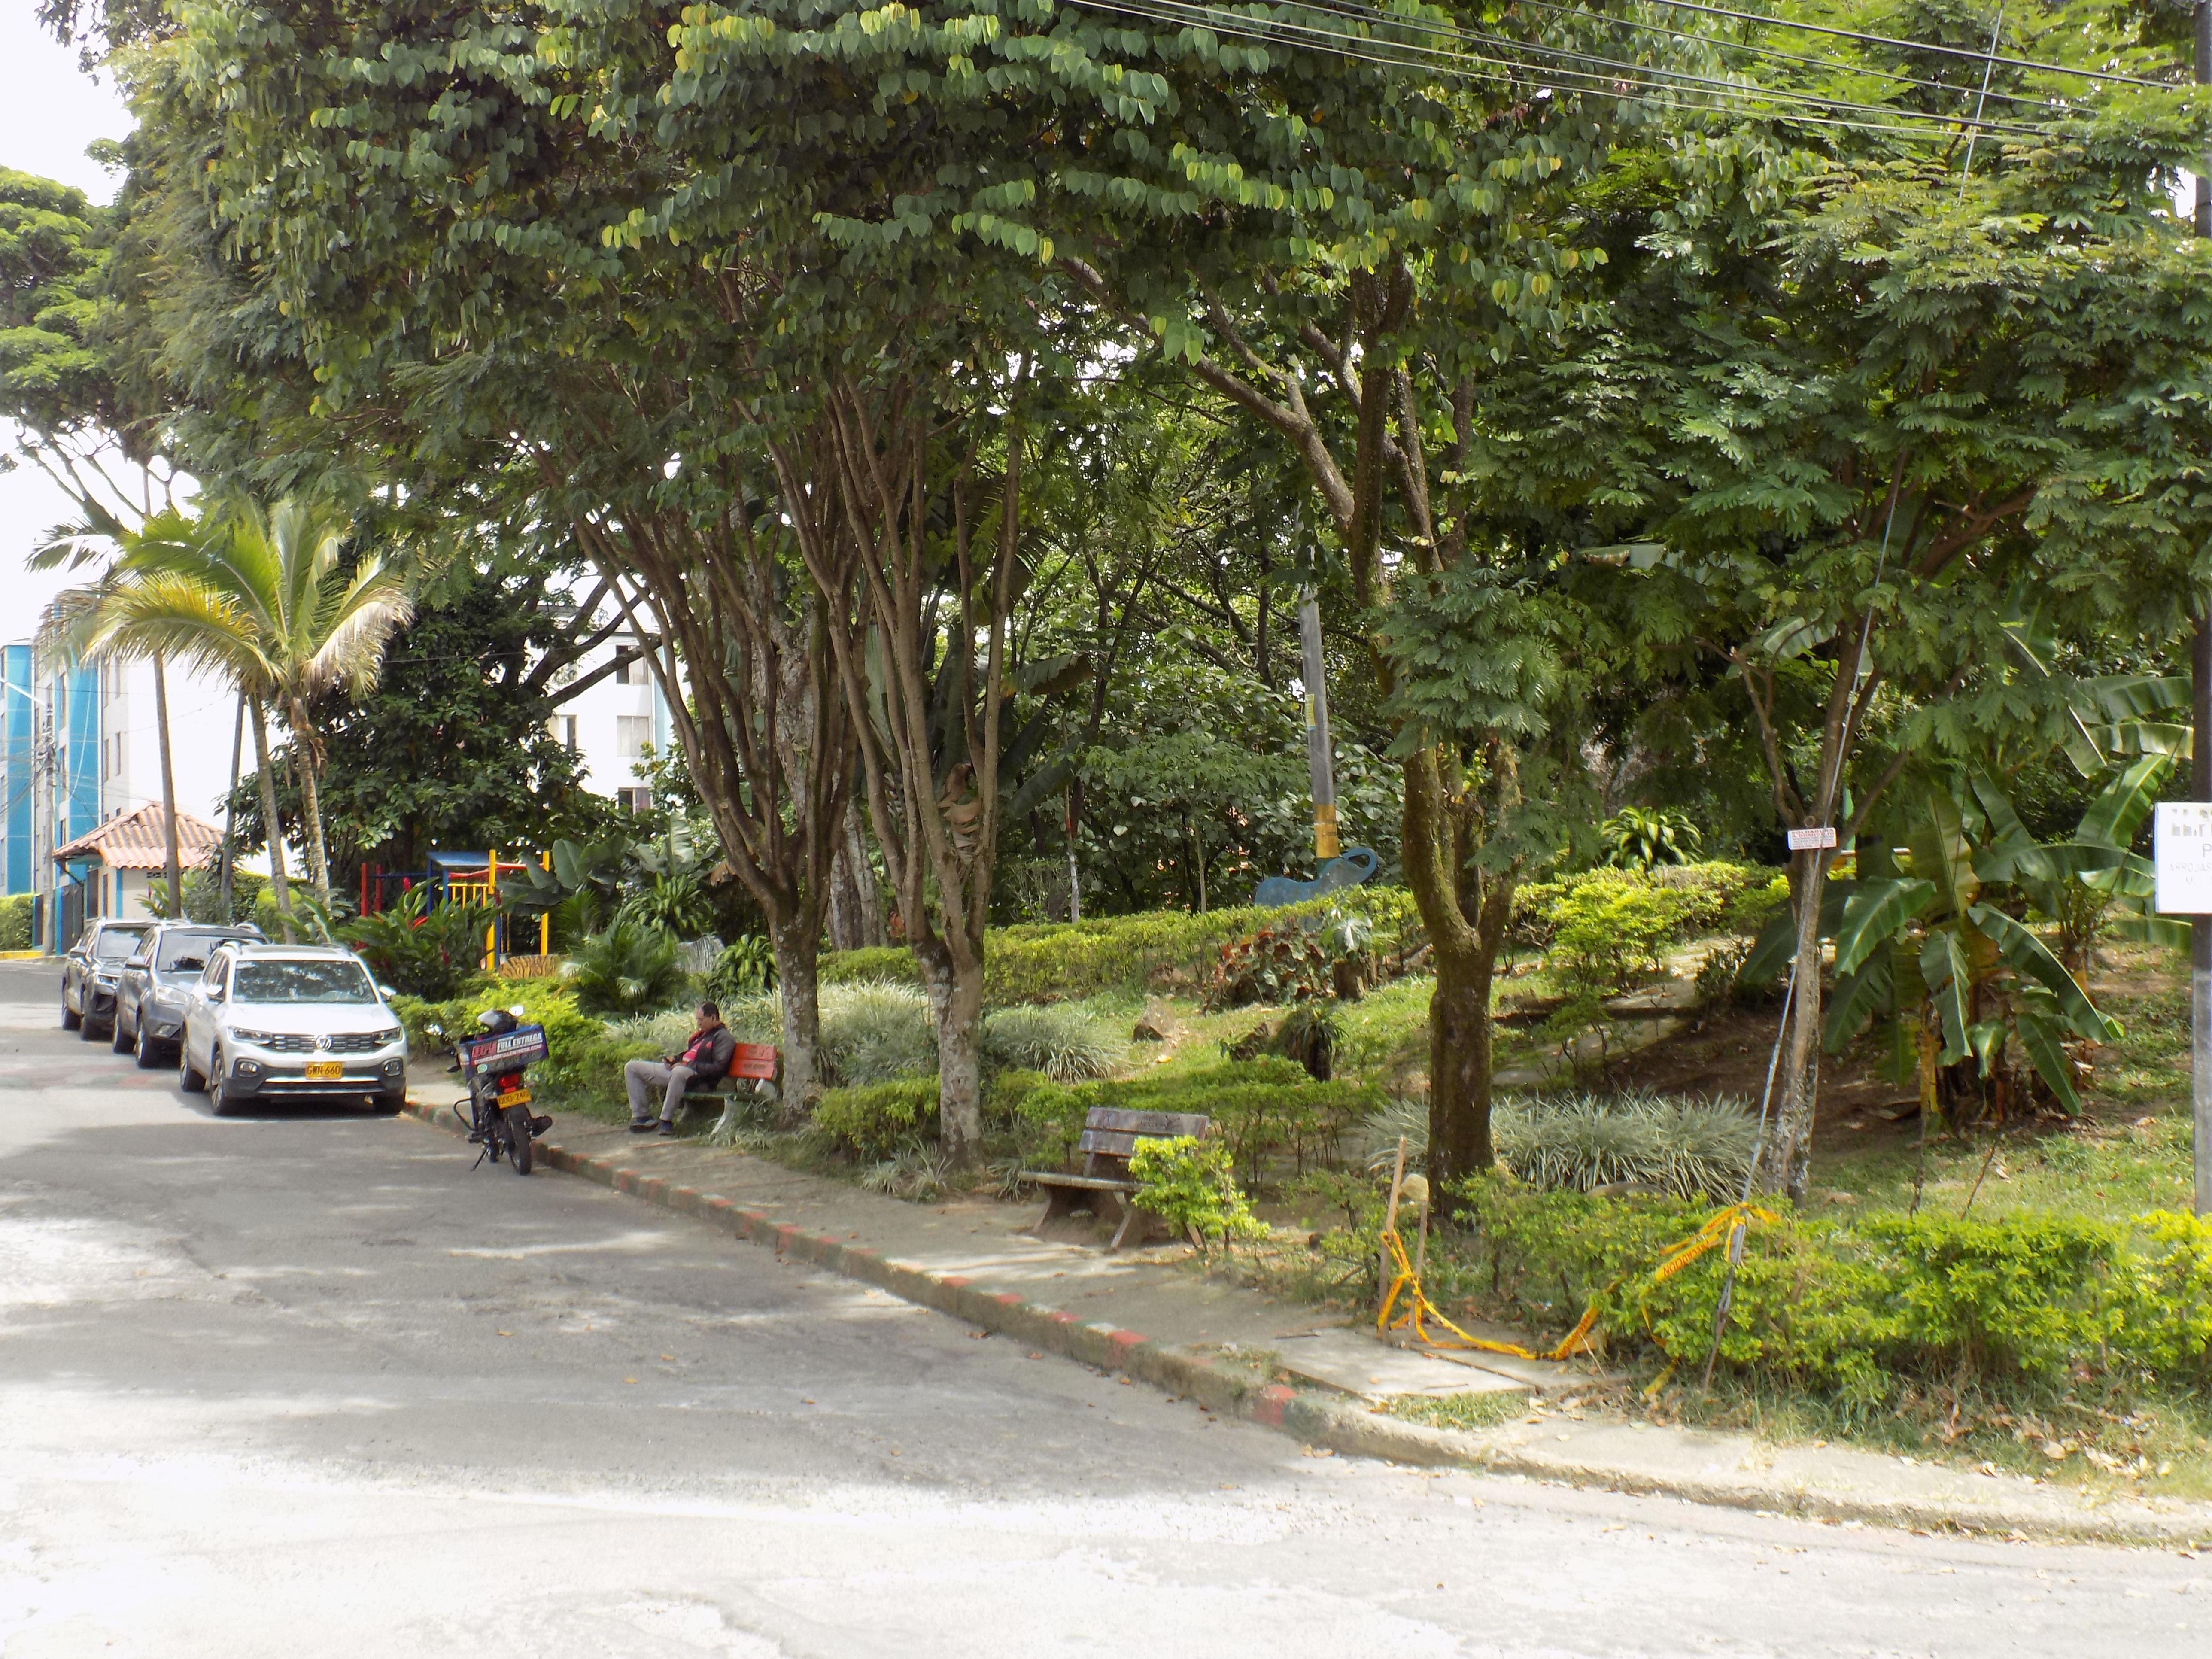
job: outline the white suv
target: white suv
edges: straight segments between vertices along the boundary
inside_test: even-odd
[[[349,951],[334,946],[225,943],[212,953],[205,970],[191,986],[179,1042],[179,1083],[187,1092],[205,1089],[217,1115],[247,1097],[367,1097],[376,1110],[397,1112],[404,1103],[408,1047],[403,1029],[365,965]]]

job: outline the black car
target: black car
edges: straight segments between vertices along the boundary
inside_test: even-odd
[[[63,958],[62,999],[62,1029],[78,1030],[86,1041],[112,1032],[116,994],[125,961],[136,952],[155,924],[151,920],[122,921],[102,919],[89,923],[76,945]]]
[[[214,948],[227,941],[264,942],[264,934],[250,923],[230,927],[182,921],[157,922],[124,964],[114,1001],[112,1045],[117,1053],[132,1052],[140,1068],[151,1069],[173,1061],[191,983],[205,969]]]

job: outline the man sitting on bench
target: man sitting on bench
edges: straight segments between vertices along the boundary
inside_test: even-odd
[[[650,1133],[656,1126],[652,1112],[652,1091],[662,1091],[663,1099],[657,1127],[661,1136],[673,1137],[677,1133],[675,1121],[689,1089],[709,1089],[720,1082],[728,1071],[736,1047],[734,1036],[721,1022],[717,1004],[708,1000],[699,1005],[696,1027],[683,1054],[658,1061],[641,1059],[629,1060],[623,1069],[634,1133]]]

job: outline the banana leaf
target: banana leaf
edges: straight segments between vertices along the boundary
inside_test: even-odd
[[[1881,946],[1889,942],[1910,921],[1925,909],[1936,893],[1933,882],[1916,878],[1879,882],[1862,882],[1847,901],[1835,933],[1835,969],[1839,977],[1851,975]]]
[[[1766,984],[1787,969],[1796,949],[1796,917],[1794,904],[1777,913],[1759,934],[1737,979],[1745,985]],[[1820,937],[1832,938],[1842,922],[1846,905],[1861,884],[1851,881],[1830,881],[1823,897],[1819,926]]]
[[[1893,987],[1887,953],[1870,957],[1855,972],[1839,977],[1832,994],[1823,1028],[1823,1047],[1829,1053],[1839,1052],[1887,1001]]]
[[[2069,1112],[2078,1111],[2081,1103],[2073,1079],[2073,1062],[2063,1048],[2063,1031],[2060,1023],[2025,1008],[2016,1011],[2015,1024],[2034,1072]]]
[[[2005,913],[1978,903],[1968,914],[1972,923],[1996,943],[2002,957],[2016,970],[2042,985],[2052,995],[2070,1029],[2078,1036],[2100,1040],[2118,1034],[2118,1026],[2098,1011],[2074,977],[2031,930]]]

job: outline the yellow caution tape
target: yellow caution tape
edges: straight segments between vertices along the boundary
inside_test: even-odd
[[[1393,1275],[1376,1319],[1378,1335],[1397,1328],[1410,1331],[1419,1344],[1433,1348],[1461,1347],[1535,1360],[1562,1361],[1592,1346],[1589,1337],[1598,1316],[1595,1303],[1587,1308],[1574,1328],[1551,1350],[1540,1352],[1518,1345],[1476,1338],[1448,1319],[1430,1301],[1407,1257],[1403,1241],[1394,1229],[1381,1235],[1391,1255]],[[1753,1204],[1736,1204],[1715,1213],[1695,1234],[1663,1249],[1651,1273],[1652,1283],[1662,1283],[1724,1243],[1737,1226],[1756,1220],[1771,1224],[1779,1218],[1774,1212]],[[1440,1326],[1455,1341],[1431,1334],[1430,1325]],[[1404,1311],[1392,1317],[1401,1294],[1406,1299]]]

